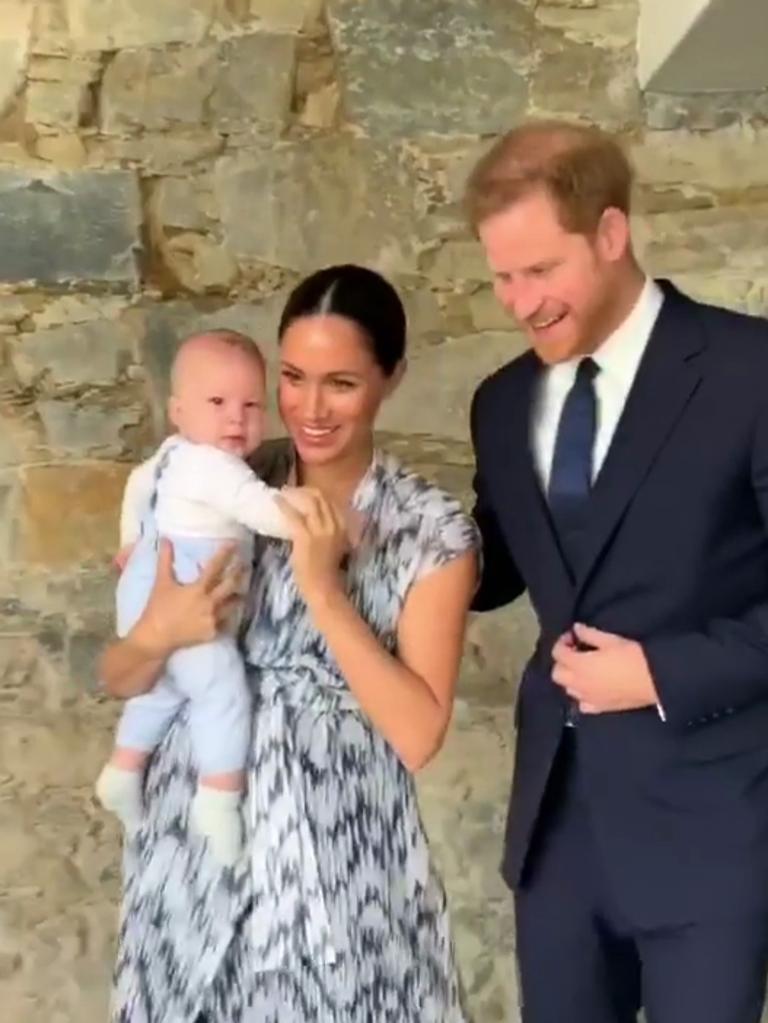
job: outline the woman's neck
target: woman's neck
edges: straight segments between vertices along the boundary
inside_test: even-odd
[[[298,479],[302,485],[318,489],[330,501],[338,507],[345,507],[349,505],[362,479],[370,467],[373,451],[372,446],[363,451],[350,456],[346,459],[325,464],[312,465],[299,462],[298,469]]]

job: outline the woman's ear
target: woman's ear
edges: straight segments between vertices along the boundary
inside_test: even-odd
[[[407,360],[404,356],[398,363],[392,373],[387,379],[386,388],[386,397],[391,396],[400,384],[407,370]]]

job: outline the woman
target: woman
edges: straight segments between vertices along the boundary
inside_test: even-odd
[[[252,753],[246,811],[249,851],[236,868],[222,872],[187,825],[193,786],[187,721],[183,713],[156,754],[148,774],[146,824],[126,856],[125,894],[116,973],[114,1020],[123,1023],[464,1023],[443,888],[432,867],[417,804],[413,776],[440,748],[450,717],[468,607],[477,577],[475,529],[454,500],[373,447],[373,424],[379,407],[404,373],[405,315],[395,291],[375,272],[349,265],[322,270],[299,284],[287,302],[280,325],[281,361],[279,408],[291,442],[278,447],[258,471],[273,485],[291,479],[313,490],[312,505],[303,517],[286,508],[296,527],[293,546],[262,539],[242,639],[254,696]],[[208,639],[229,607],[236,584],[223,573],[224,556],[217,556],[197,583],[179,587],[171,577],[169,552],[164,551],[154,593],[136,629],[105,651],[101,671],[107,691],[121,698],[147,690],[171,650]]]

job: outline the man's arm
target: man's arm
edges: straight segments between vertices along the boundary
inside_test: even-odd
[[[643,642],[642,646],[667,720],[680,726],[700,724],[758,701],[768,699],[768,591],[764,600],[754,605],[737,617],[712,621],[704,630],[680,635],[652,638]],[[752,485],[768,537],[768,402],[766,402],[756,429],[752,458]]]
[[[473,483],[475,502],[472,514],[482,537],[482,572],[478,588],[472,601],[471,610],[476,611],[492,610],[509,604],[525,592],[526,586],[511,555],[494,510],[488,498],[482,472],[478,433],[480,391],[475,394],[472,405],[470,424],[476,467]]]

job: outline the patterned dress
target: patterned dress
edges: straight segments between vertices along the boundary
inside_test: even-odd
[[[291,576],[288,545],[261,538],[243,640],[253,696],[253,730],[245,811],[249,852],[234,869],[220,870],[187,824],[195,782],[186,716],[183,710],[153,759],[147,777],[145,826],[125,853],[124,893],[113,999],[114,1023],[466,1023],[442,883],[433,868],[419,812],[413,778],[362,711],[309,618]],[[455,500],[402,467],[393,457],[377,453],[353,500],[364,522],[362,536],[346,566],[347,592],[386,648],[394,651],[399,614],[411,584],[478,545],[474,526]],[[275,485],[286,481],[286,448],[275,462],[259,470]]]

